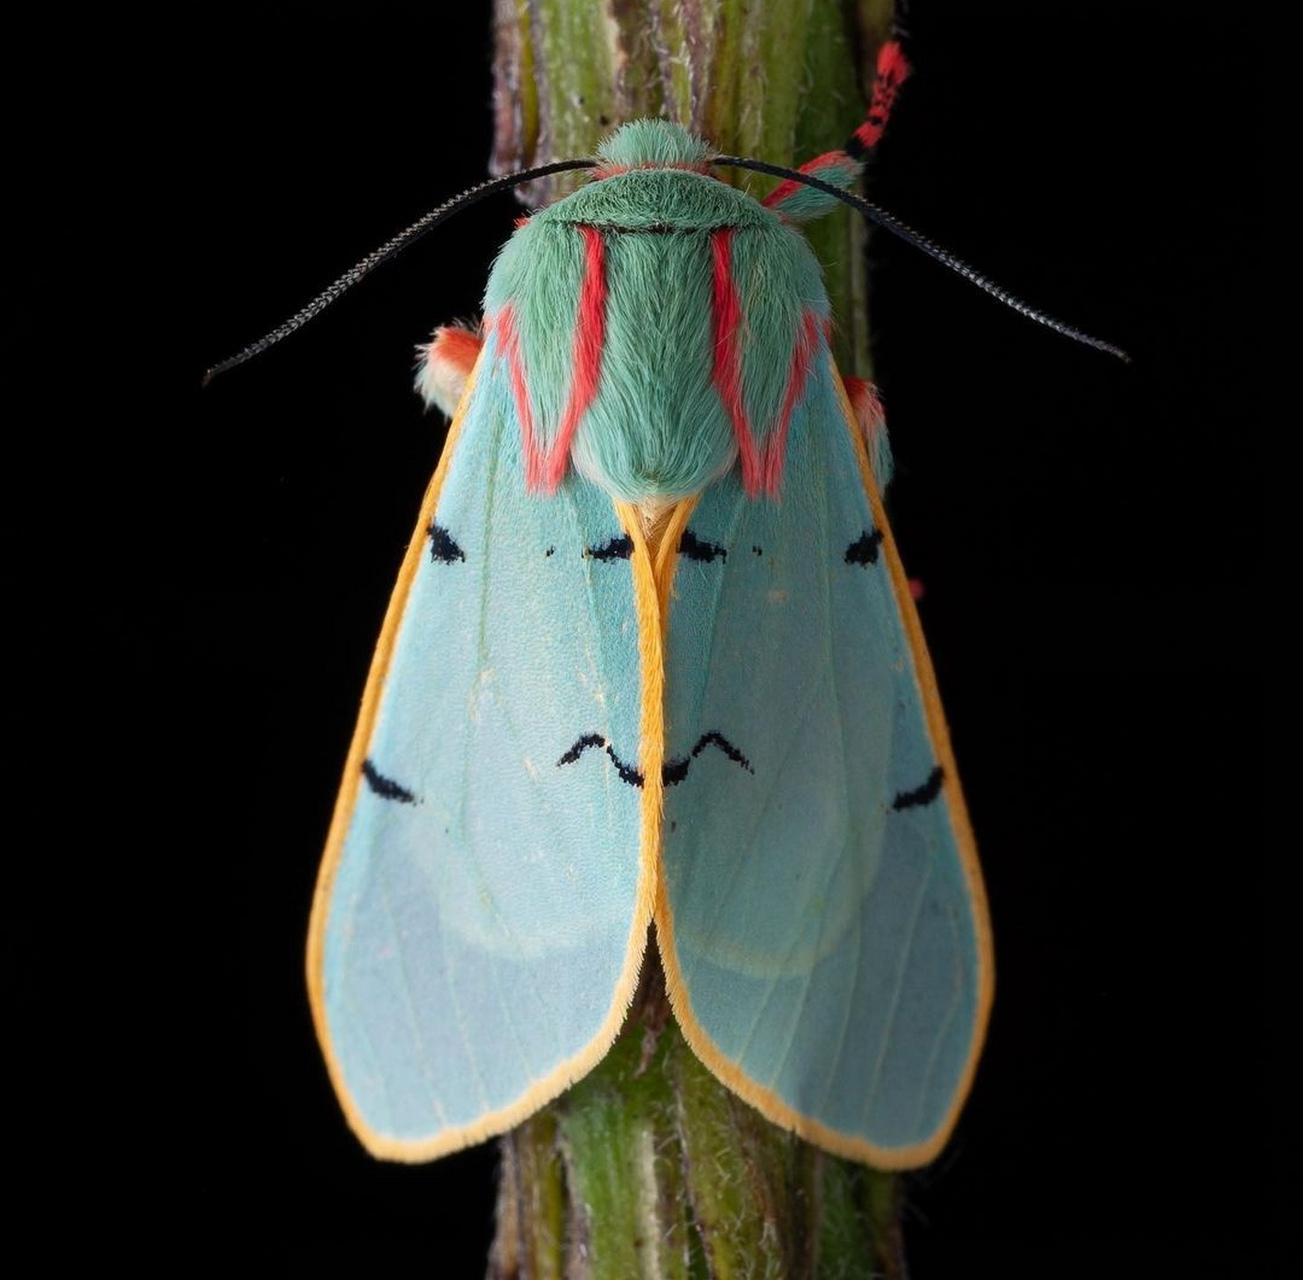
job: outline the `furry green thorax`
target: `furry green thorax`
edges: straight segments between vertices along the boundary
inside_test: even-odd
[[[755,200],[702,171],[711,149],[677,125],[647,120],[621,127],[602,145],[596,180],[525,221],[501,252],[486,288],[485,317],[496,335],[503,409],[520,416],[527,447],[544,459],[528,473],[535,488],[552,490],[565,473],[565,453],[578,472],[620,500],[666,502],[693,495],[741,459],[747,490],[778,496],[785,431],[798,428],[796,395],[813,361],[828,358],[823,333],[830,309],[818,265],[802,236]]]

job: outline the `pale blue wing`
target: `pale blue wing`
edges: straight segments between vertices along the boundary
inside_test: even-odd
[[[673,582],[667,656],[664,870],[669,923],[658,914],[672,995],[690,1041],[711,1067],[770,1117],[848,1155],[884,1164],[918,1164],[935,1154],[958,1112],[982,1038],[991,986],[989,935],[980,878],[939,712],[925,654],[909,640],[914,607],[891,568],[895,548],[873,514],[830,361],[824,359],[792,424],[781,504],[747,498],[734,474],[708,488],[688,521]]]
[[[572,477],[550,498],[527,493],[514,405],[490,337],[433,513],[417,531],[421,557],[405,597],[401,585],[391,608],[400,616],[390,661],[378,660],[374,724],[364,715],[344,791],[314,913],[309,975],[319,1032],[349,1120],[372,1151],[400,1158],[424,1159],[500,1131],[541,1105],[600,1057],[614,1036],[637,975],[647,919],[637,919],[641,790],[622,778],[611,757],[637,762],[641,682],[628,542],[606,495]]]

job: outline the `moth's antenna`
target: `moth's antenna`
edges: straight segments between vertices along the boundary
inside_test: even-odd
[[[915,230],[885,210],[855,194],[806,173],[761,161],[737,156],[716,156],[709,162],[713,165],[742,168],[808,185],[829,195],[857,210],[872,221],[942,264],[1021,315],[1070,339],[1114,356],[1126,363],[1132,362],[1129,354],[1120,347],[1075,328],[1033,307],[1007,291],[950,252]]]
[[[386,242],[341,276],[303,308],[263,337],[207,370],[202,378],[205,386],[215,377],[250,360],[275,345],[306,324],[373,270],[400,253],[446,219],[490,196],[534,179],[565,171],[595,167],[597,162],[590,158],[559,161],[488,180],[464,191],[426,214],[408,228]]]
[[[448,218],[490,196],[532,180],[561,172],[598,167],[596,160],[586,158],[558,161],[487,180],[446,201],[358,262],[299,311],[257,341],[208,369],[203,376],[204,387],[214,378],[256,357],[308,323],[374,269],[390,260]],[[1130,363],[1130,356],[1120,347],[1075,328],[1022,301],[947,250],[880,207],[850,192],[805,172],[744,157],[721,155],[710,160],[711,165],[756,171],[815,189],[859,211],[862,215],[944,265],[1019,314],[1070,339]]]

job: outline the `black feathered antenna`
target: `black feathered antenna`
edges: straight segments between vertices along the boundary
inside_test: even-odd
[[[801,183],[827,193],[856,210],[871,221],[932,258],[1024,317],[1072,340],[1114,356],[1126,363],[1132,362],[1129,354],[1120,347],[1084,332],[1057,319],[1021,300],[957,257],[885,210],[855,194],[806,173],[748,158],[731,156],[716,156],[709,162],[714,166],[742,168]]]
[[[595,168],[600,162],[591,158],[556,162],[488,180],[453,197],[378,248],[344,274],[298,312],[262,338],[206,371],[203,380],[205,386],[215,377],[259,355],[305,325],[378,266],[391,259],[446,219],[494,194],[557,172]],[[926,254],[1019,314],[1067,338],[1130,363],[1130,356],[1120,347],[1075,328],[1022,301],[953,254],[880,207],[855,194],[807,173],[745,157],[717,156],[709,161],[712,166],[741,168],[797,182],[822,191],[854,209],[879,226]]]
[[[538,178],[561,172],[595,167],[597,161],[590,159],[560,161],[488,180],[464,191],[426,214],[415,223],[383,244],[342,275],[303,308],[263,337],[207,370],[202,378],[205,386],[214,378],[254,358],[305,325],[376,268],[396,256],[445,220],[488,197]]]

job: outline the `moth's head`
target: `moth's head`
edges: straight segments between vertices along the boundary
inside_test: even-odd
[[[606,138],[597,150],[598,165],[594,172],[594,178],[607,178],[633,170],[662,168],[685,169],[708,174],[712,148],[681,125],[657,119],[641,119],[621,126]]]
[[[709,162],[715,150],[680,125],[660,120],[645,119],[625,124],[612,133],[598,149],[596,166],[588,185],[533,215],[532,222],[584,224],[615,232],[690,232],[773,224],[776,218],[750,197],[713,176]]]

